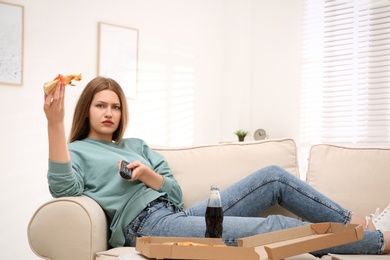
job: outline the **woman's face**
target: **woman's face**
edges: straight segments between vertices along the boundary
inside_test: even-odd
[[[90,131],[87,137],[91,138],[111,142],[113,134],[118,127],[121,119],[121,105],[120,100],[117,94],[110,90],[104,90],[95,94],[92,101],[89,111],[89,115]]]

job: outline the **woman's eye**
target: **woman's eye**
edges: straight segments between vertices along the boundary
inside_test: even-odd
[[[104,105],[102,104],[97,104],[96,107],[99,108],[104,108]]]
[[[120,106],[113,106],[113,109],[118,110],[120,110]]]

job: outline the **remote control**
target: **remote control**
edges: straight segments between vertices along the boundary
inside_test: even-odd
[[[132,175],[132,170],[126,167],[129,163],[123,160],[122,160],[119,173],[120,173],[121,177],[125,179],[131,179]]]

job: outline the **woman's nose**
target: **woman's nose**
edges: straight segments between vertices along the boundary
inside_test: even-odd
[[[111,108],[109,108],[106,110],[105,117],[107,117],[111,118],[112,116],[112,112]]]

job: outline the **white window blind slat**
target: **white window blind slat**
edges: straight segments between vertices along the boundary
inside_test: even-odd
[[[360,0],[316,1],[306,0],[304,4],[302,69],[301,114],[301,140],[303,155],[303,162],[306,162],[305,149],[316,143],[330,143],[363,146],[382,146],[390,147],[390,1],[384,0]]]

